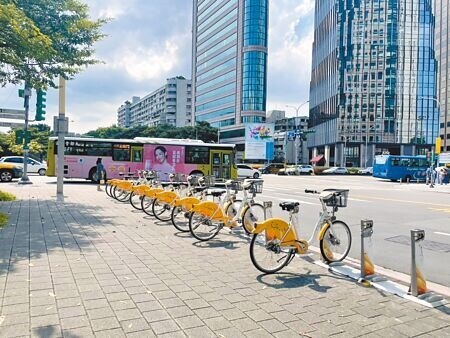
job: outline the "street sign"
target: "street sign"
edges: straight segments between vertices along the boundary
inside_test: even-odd
[[[0,118],[19,119],[25,119],[25,110],[14,109],[10,109],[0,108]]]
[[[17,128],[21,128],[25,127],[25,124],[23,123],[6,122],[5,122],[0,122],[0,127],[4,127]]]

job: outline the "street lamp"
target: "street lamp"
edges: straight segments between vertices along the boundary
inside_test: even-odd
[[[368,154],[368,143],[369,133],[370,131],[374,131],[375,126],[371,126],[366,130],[366,134],[365,149],[365,168],[367,168]]]
[[[295,134],[294,132],[295,138],[295,144],[294,142],[295,150],[295,164],[297,167],[298,161],[298,152],[299,136],[301,136],[296,134],[298,134],[297,131],[298,113],[300,108],[307,103],[311,102],[308,100],[298,106],[286,105],[286,107],[294,108],[296,111],[295,124],[294,122]]]

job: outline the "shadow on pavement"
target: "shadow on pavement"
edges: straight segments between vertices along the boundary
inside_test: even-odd
[[[326,293],[332,286],[322,286],[317,282],[322,276],[317,274],[312,274],[308,270],[307,274],[281,273],[274,275],[270,275],[262,274],[257,277],[257,280],[261,283],[269,287],[276,289],[294,288],[303,287],[307,287],[317,292]]]
[[[222,248],[231,250],[235,250],[240,248],[240,246],[236,244],[242,244],[242,242],[234,241],[229,241],[231,240],[224,241],[216,239],[211,239],[213,240],[205,241],[198,241],[191,244],[194,246],[200,248]]]
[[[112,224],[112,217],[100,216],[99,207],[76,203],[59,203],[54,200],[31,199],[29,200],[21,200],[0,204],[0,211],[7,213],[9,217],[9,224],[5,227],[0,229],[0,276],[16,270],[23,270],[25,264],[28,268],[28,263],[31,259],[35,259],[52,254],[52,252],[63,251],[67,254],[77,255],[84,249],[92,247],[92,241],[105,241],[110,234],[100,235],[98,229],[101,233],[102,226]]]

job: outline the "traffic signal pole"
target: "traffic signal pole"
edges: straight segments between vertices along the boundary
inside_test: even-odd
[[[24,136],[23,154],[24,159],[23,174],[21,178],[18,183],[19,184],[32,184],[27,174],[28,156],[29,151],[28,140],[28,136],[27,138],[28,133],[29,111],[29,102],[31,94],[31,89],[27,83],[25,83],[25,87],[23,91],[24,100],[25,116],[25,123],[24,130],[25,138]]]

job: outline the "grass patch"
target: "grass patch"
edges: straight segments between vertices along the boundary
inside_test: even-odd
[[[15,195],[12,194],[8,192],[0,191],[0,201],[11,201],[16,200],[16,199]]]
[[[9,216],[3,213],[0,213],[0,228],[1,228],[5,227],[8,223],[9,219]]]

